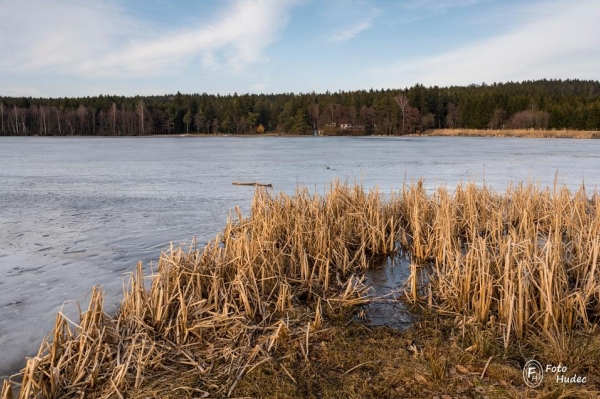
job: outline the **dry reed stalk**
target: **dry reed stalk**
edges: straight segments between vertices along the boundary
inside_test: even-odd
[[[0,393],[0,398],[3,399],[13,399],[13,393],[12,388],[8,380],[4,380],[2,389]]]

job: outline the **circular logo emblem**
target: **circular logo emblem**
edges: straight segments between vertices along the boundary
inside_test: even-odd
[[[541,365],[538,361],[534,360],[529,360],[525,365],[523,369],[523,378],[526,385],[532,388],[536,388],[542,383],[543,377],[543,369]]]

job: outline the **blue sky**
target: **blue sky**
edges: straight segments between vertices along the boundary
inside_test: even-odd
[[[0,96],[78,96],[106,94],[141,95],[173,93],[206,93],[315,92],[377,88],[403,88],[417,84],[448,86],[548,78],[599,79],[600,66],[600,0],[538,0],[534,1],[498,0],[209,0],[183,1],[149,0],[0,0]]]

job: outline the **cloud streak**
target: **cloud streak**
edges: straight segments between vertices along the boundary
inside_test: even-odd
[[[600,3],[586,0],[567,1],[556,0],[537,4],[519,10],[530,15],[525,22],[506,33],[437,55],[411,60],[400,60],[390,65],[373,68],[371,74],[373,80],[379,80],[377,84],[390,87],[408,86],[417,82],[429,85],[466,85],[472,83],[566,77],[589,79],[597,79],[597,66],[600,62],[600,25],[596,20],[600,12]],[[539,12],[543,9],[549,11]]]
[[[371,28],[376,18],[381,14],[381,10],[377,8],[370,3],[363,0],[334,0],[329,5],[329,11],[324,16],[326,20],[330,21],[333,16],[340,26],[335,29],[329,36],[328,41],[334,43],[341,43],[350,40],[354,38],[367,29]]]
[[[366,20],[359,22],[355,25],[351,26],[350,27],[334,33],[330,40],[331,42],[336,43],[341,43],[346,41],[352,39],[357,36],[363,31],[369,29],[373,25],[373,21],[380,12],[373,12],[373,15]]]
[[[371,27],[372,23],[372,17],[371,19],[361,22],[355,25],[334,34],[331,39],[332,42],[337,43],[343,42],[352,39],[363,31]]]
[[[451,9],[456,8],[472,6],[473,5],[484,2],[488,2],[490,0],[415,0],[401,4],[402,7],[409,10],[424,10],[442,13],[446,12]]]

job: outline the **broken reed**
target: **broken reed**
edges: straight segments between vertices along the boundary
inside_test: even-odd
[[[299,189],[294,196],[271,196],[263,189],[257,190],[248,219],[237,212],[237,219],[228,221],[223,233],[201,250],[173,249],[160,257],[157,273],[144,278],[140,264],[132,279],[118,314],[112,318],[103,312],[101,293],[95,288],[89,307],[76,326],[59,313],[52,337],[43,344],[37,357],[28,360],[19,397],[117,397],[123,392],[134,398],[136,390],[161,380],[163,393],[175,374],[194,379],[187,387],[179,378],[177,388],[195,395],[228,395],[245,373],[268,358],[280,343],[298,339],[307,359],[311,334],[321,327],[322,309],[356,305],[368,300],[361,278],[363,271],[372,265],[371,259],[392,254],[401,248],[413,257],[408,297],[420,302],[420,287],[416,283],[421,263],[432,268],[427,288],[429,305],[439,310],[466,315],[482,325],[494,325],[505,342],[540,333],[560,334],[568,330],[593,331],[600,315],[600,281],[597,270],[598,252],[600,248],[600,196],[589,197],[582,186],[575,194],[564,188],[542,190],[529,184],[509,187],[503,195],[473,184],[459,185],[453,193],[442,187],[427,196],[421,180],[385,198],[375,190],[366,193],[362,187],[334,184],[324,198]],[[9,386],[2,390],[8,398]]]

